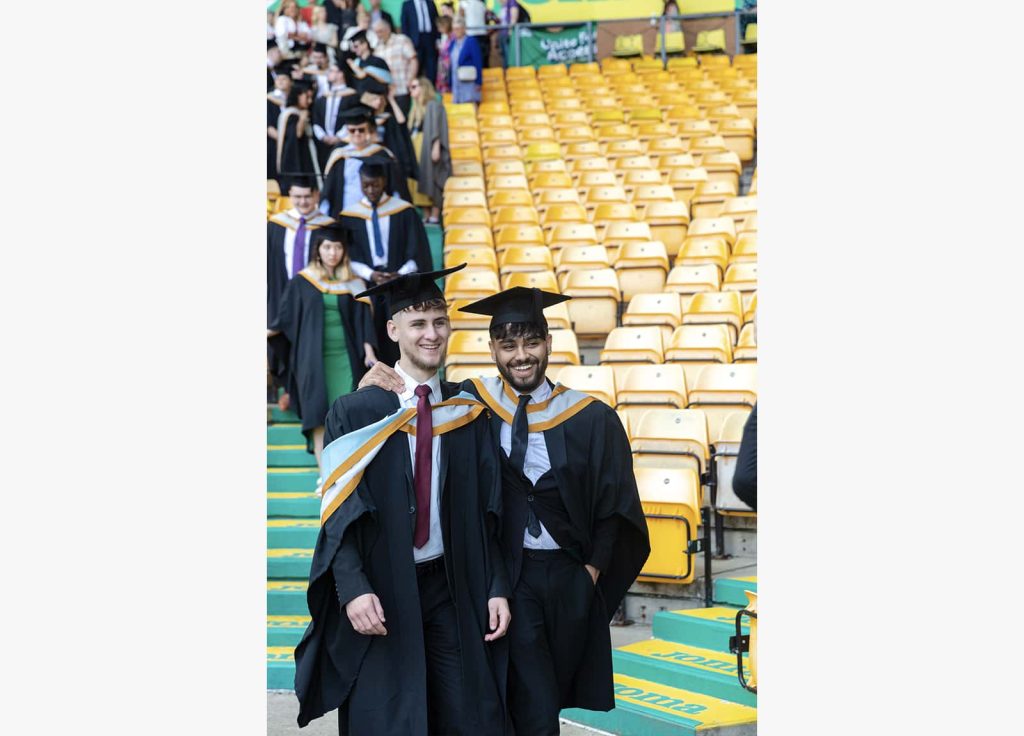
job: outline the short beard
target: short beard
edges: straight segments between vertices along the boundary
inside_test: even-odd
[[[416,355],[411,353],[407,356],[401,356],[407,358],[410,364],[422,371],[431,372],[438,372],[443,365],[446,358],[446,350],[440,353],[439,360],[437,365],[428,365],[421,361]]]
[[[521,384],[521,379],[514,376],[509,365],[497,365],[500,374],[506,383],[521,393],[531,393],[543,383],[546,379],[546,370],[548,363],[548,358],[546,355],[538,360],[538,377],[536,381],[533,385],[527,386]]]

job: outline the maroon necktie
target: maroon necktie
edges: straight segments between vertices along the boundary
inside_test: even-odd
[[[432,427],[432,415],[429,397],[431,390],[428,385],[418,385],[415,390],[415,395],[419,397],[417,407],[416,439],[415,452],[414,482],[417,502],[417,515],[414,538],[414,546],[418,549],[423,547],[429,539],[430,525]]]

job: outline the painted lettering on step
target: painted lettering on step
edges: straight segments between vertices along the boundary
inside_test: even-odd
[[[695,703],[686,703],[683,699],[669,697],[655,692],[646,691],[640,688],[630,687],[615,684],[614,689],[616,697],[668,710],[694,715],[705,711],[708,707]]]
[[[679,651],[674,652],[656,653],[650,653],[650,657],[689,663],[734,674],[736,673],[736,664],[712,659],[701,656]]]

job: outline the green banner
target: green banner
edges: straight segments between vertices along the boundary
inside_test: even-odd
[[[530,65],[535,66],[590,61],[596,45],[596,29],[588,31],[586,26],[578,25],[564,28],[558,31],[524,28],[519,28],[520,48],[520,65]],[[514,48],[512,52],[514,58]]]

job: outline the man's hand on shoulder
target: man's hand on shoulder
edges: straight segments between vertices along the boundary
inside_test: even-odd
[[[405,391],[406,386],[404,381],[394,369],[378,360],[363,377],[359,383],[357,388],[361,389],[370,386],[374,386],[400,394]]]

